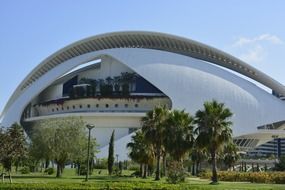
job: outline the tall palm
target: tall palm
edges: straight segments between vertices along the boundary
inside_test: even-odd
[[[228,143],[224,148],[223,153],[223,159],[225,164],[228,168],[229,170],[232,167],[234,171],[234,165],[238,160],[240,157],[240,155],[238,153],[238,148],[236,144],[232,142]]]
[[[204,109],[196,111],[196,121],[197,127],[195,131],[198,135],[196,140],[198,145],[206,148],[209,152],[211,157],[212,169],[212,183],[218,183],[217,170],[217,160],[216,156],[219,150],[228,142],[232,139],[232,131],[230,127],[233,123],[228,119],[232,116],[232,112],[222,103],[218,103],[215,99],[214,101],[204,103]]]
[[[165,138],[164,145],[166,150],[172,158],[176,161],[181,162],[186,153],[192,148],[193,144],[193,129],[194,119],[188,113],[183,110],[173,110],[169,115],[168,119],[167,120],[167,126],[165,130]]]
[[[196,141],[194,144],[193,150],[191,152],[192,168],[192,175],[194,175],[198,176],[199,173],[201,168],[201,162],[207,159],[208,157],[207,152],[205,148],[199,147],[196,145]]]
[[[140,164],[141,164],[141,169],[143,164],[145,166],[144,173],[143,175],[142,172],[143,171],[140,171],[144,178],[146,177],[147,171],[147,166],[152,164],[154,156],[153,155],[153,151],[152,146],[148,145],[146,141],[144,135],[141,131],[137,131],[132,137],[132,141],[127,144],[127,148],[130,150],[129,155],[130,158],[134,161]]]
[[[165,131],[166,121],[167,118],[169,113],[167,108],[165,107],[155,107],[154,110],[147,112],[145,117],[142,118],[142,131],[145,135],[145,139],[151,144],[152,144],[155,150],[156,162],[156,173],[155,180],[160,180],[160,160],[163,146],[164,138]]]

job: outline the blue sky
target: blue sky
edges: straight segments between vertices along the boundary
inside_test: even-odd
[[[188,0],[143,0],[139,1],[129,0],[106,0],[102,1],[90,0],[48,0],[44,1],[32,0],[0,0],[0,7],[0,110],[2,110],[8,99],[17,86],[33,68],[49,55],[61,48],[75,41],[94,35],[107,32],[127,30],[142,30],[163,32],[186,37],[205,43],[227,52],[243,60],[274,78],[285,85],[284,63],[285,45],[285,1],[255,0],[198,0],[194,1]]]

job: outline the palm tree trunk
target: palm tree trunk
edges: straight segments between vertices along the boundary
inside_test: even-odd
[[[140,164],[140,177],[143,177],[143,164]]]
[[[156,173],[155,180],[160,180],[160,147],[159,146],[155,149],[157,149],[156,152],[156,158],[157,156],[156,165]]]
[[[195,172],[197,177],[199,173],[199,167],[200,163],[197,159],[196,164],[196,168],[195,166],[196,171]]]
[[[144,171],[143,178],[146,178],[147,177],[148,165],[146,164],[144,164]]]
[[[166,166],[166,154],[164,154],[163,157],[163,176],[166,176],[167,175],[166,171],[167,173],[166,169],[167,171]]]
[[[193,162],[192,165],[192,174],[194,177],[195,173],[195,162]]]
[[[216,183],[218,182],[217,169],[216,157],[216,153],[214,150],[211,152],[212,162],[212,183]]]

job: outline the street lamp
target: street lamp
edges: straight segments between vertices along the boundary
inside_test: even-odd
[[[89,175],[88,177],[89,173],[89,164],[90,150],[90,141],[91,131],[95,126],[91,124],[87,124],[86,127],[87,127],[89,131],[88,138],[88,143],[87,158],[87,171],[85,181],[88,181]]]

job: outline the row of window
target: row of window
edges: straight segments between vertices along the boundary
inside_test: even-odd
[[[57,111],[61,110],[59,109],[58,106],[55,110],[53,107],[52,112],[54,112],[56,110]],[[109,104],[105,104],[105,108],[109,108],[110,106]],[[118,104],[114,104],[114,107],[117,108],[120,106]],[[124,104],[124,107],[127,108],[130,106],[128,104]],[[91,108],[91,105],[89,104],[87,104],[87,108]],[[98,104],[96,104],[95,107],[98,108],[101,106]],[[140,106],[137,104],[135,104],[134,107],[137,108]],[[72,109],[76,109],[76,106],[74,105],[73,104]],[[68,106],[66,106],[66,110],[68,110],[71,108]],[[79,105],[79,108],[81,109],[84,107],[81,105]],[[64,112],[64,107],[61,107],[62,112],[63,110]]]

